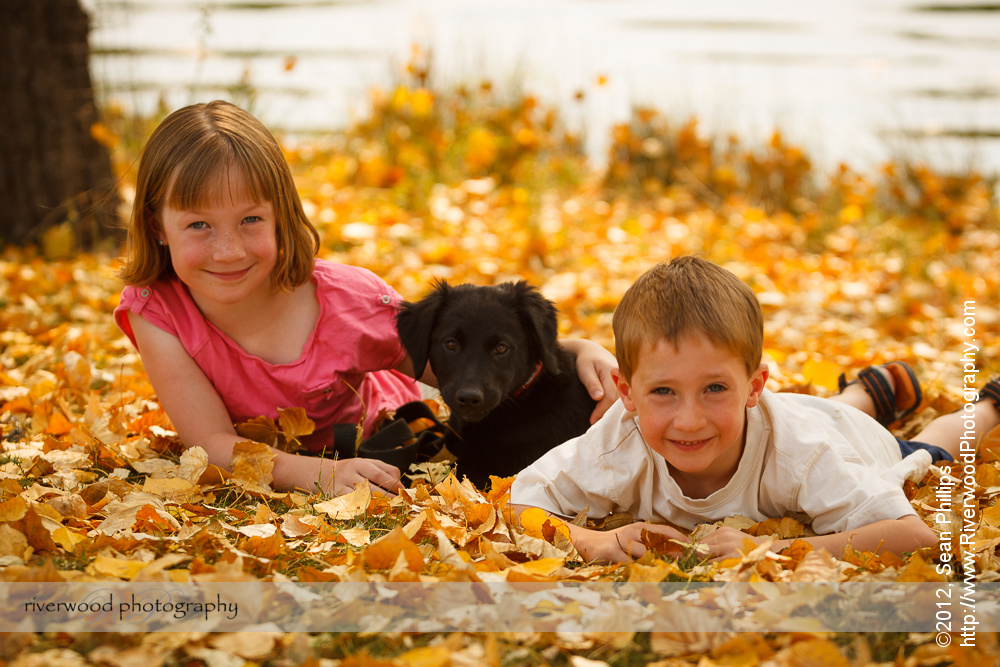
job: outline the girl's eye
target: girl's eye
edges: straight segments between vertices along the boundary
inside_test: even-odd
[[[252,216],[248,216],[242,221],[245,223],[252,223],[261,221],[263,219],[259,216],[255,216],[251,215]]]
[[[207,223],[203,221],[197,221],[189,224],[187,228],[194,229],[203,229],[207,227]]]
[[[498,343],[494,349],[494,354],[501,355],[505,354],[509,351],[510,347],[505,343]]]

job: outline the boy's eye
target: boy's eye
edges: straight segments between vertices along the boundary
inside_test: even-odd
[[[673,393],[669,387],[657,387],[652,389],[651,393],[657,395],[668,395]]]
[[[707,390],[710,393],[717,393],[725,391],[726,387],[723,385],[718,383],[710,384]]]

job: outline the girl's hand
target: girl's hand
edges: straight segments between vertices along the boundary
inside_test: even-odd
[[[310,491],[321,490],[330,495],[341,495],[352,492],[357,485],[367,480],[375,493],[392,493],[403,488],[400,471],[396,467],[379,460],[363,458],[355,458],[335,460],[323,459],[291,454],[296,460],[294,466],[299,469],[307,467],[309,472],[303,470],[296,475],[302,481],[296,486],[304,486]],[[316,467],[321,461],[321,469]],[[305,483],[306,478],[311,481]]]
[[[335,495],[340,495],[354,490],[355,486],[366,479],[374,486],[373,491],[378,493],[380,489],[390,492],[396,492],[403,488],[400,471],[394,466],[379,460],[363,458],[341,459],[334,462],[333,479],[333,491]]]
[[[619,397],[616,383],[612,375],[618,371],[618,364],[614,355],[597,343],[584,339],[564,339],[559,342],[563,347],[576,355],[576,366],[579,377],[593,399],[598,402],[591,416],[590,422],[595,424]]]

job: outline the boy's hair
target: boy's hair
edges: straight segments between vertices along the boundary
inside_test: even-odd
[[[247,192],[255,203],[271,202],[276,218],[276,239],[278,255],[272,275],[274,289],[290,289],[307,281],[310,277],[320,241],[318,233],[305,214],[288,165],[275,138],[255,117],[231,103],[219,100],[185,107],[171,113],[153,132],[140,155],[135,197],[127,234],[125,263],[120,276],[127,285],[144,285],[173,274],[168,247],[158,245],[156,217],[168,203],[174,209],[189,210],[210,204],[229,188],[228,175],[233,167],[242,174]]]
[[[677,257],[668,263],[660,263],[645,273],[626,291],[613,316],[616,353],[622,377],[630,383],[643,344],[665,338],[676,347],[680,338],[686,334],[705,335],[716,345],[727,349],[744,361],[748,375],[752,375],[760,365],[763,351],[763,314],[753,290],[729,271],[697,256]]]

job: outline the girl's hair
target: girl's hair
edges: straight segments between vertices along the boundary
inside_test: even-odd
[[[119,277],[128,285],[145,285],[173,274],[168,247],[159,245],[157,234],[157,217],[166,205],[179,210],[191,210],[211,203],[229,188],[229,172],[235,168],[242,175],[247,193],[257,205],[262,201],[270,202],[275,212],[278,257],[272,275],[274,289],[290,289],[306,282],[310,277],[320,242],[318,233],[305,214],[288,165],[275,138],[255,117],[231,103],[218,101],[193,105],[174,111],[154,131],[140,154],[135,198],[127,234],[125,263]]]
[[[684,256],[657,265],[642,275],[627,291],[615,311],[613,321],[617,359],[624,379],[629,382],[638,365],[641,348],[646,343],[653,344],[660,339],[666,339],[676,347],[680,338],[685,335],[704,335],[715,344],[728,350],[744,362],[749,377],[761,364],[763,349],[763,315],[758,301],[752,289],[728,270],[698,257]]]

